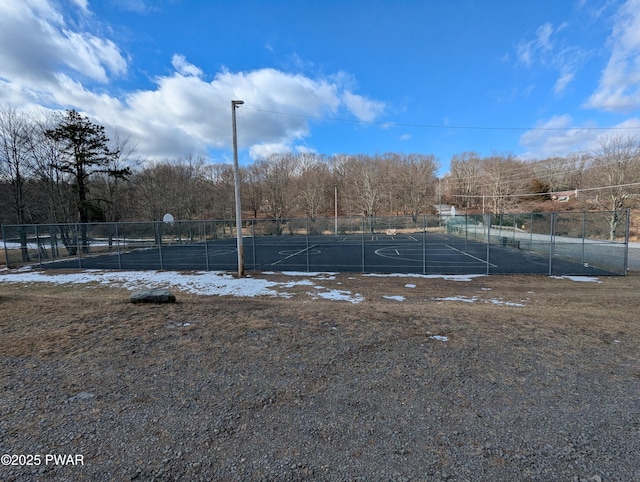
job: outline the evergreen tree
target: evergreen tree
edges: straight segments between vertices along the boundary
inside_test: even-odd
[[[115,169],[111,167],[113,159],[117,157],[117,152],[111,151],[108,145],[109,141],[103,126],[92,123],[88,117],[84,117],[74,110],[68,110],[56,128],[47,130],[46,135],[58,143],[62,154],[55,167],[59,171],[72,175],[77,195],[77,202],[78,220],[82,223],[88,222],[92,206],[88,197],[88,182],[91,176],[96,173],[104,173],[119,178],[125,178],[131,173],[129,168]]]
[[[110,176],[124,179],[132,173],[129,168],[115,168],[113,162],[118,156],[117,151],[112,151],[109,147],[109,141],[103,126],[91,122],[89,118],[81,115],[76,110],[68,110],[55,128],[46,130],[45,135],[56,142],[62,155],[57,159],[54,166],[58,171],[71,175],[76,195],[76,205],[79,223],[88,223],[92,214],[97,208],[88,196],[89,192],[89,182],[92,175],[99,173],[105,173]],[[83,249],[89,247],[85,227],[82,231],[82,243]]]

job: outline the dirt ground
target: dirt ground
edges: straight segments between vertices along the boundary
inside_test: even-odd
[[[0,466],[1,480],[636,480],[640,480],[637,458],[640,448],[640,276],[600,278],[596,283],[536,276],[488,276],[465,282],[423,278],[375,277],[341,274],[324,285],[363,295],[361,303],[309,299],[301,286],[291,299],[199,296],[176,292],[178,303],[166,305],[131,305],[127,290],[98,286],[0,285],[0,451],[4,454],[82,453],[84,466]]]

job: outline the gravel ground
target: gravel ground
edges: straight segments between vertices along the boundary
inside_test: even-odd
[[[0,295],[1,307],[11,306],[35,327],[25,335],[20,318],[2,321],[0,334],[5,340],[0,357],[0,453],[42,455],[40,466],[0,466],[1,481],[57,480],[304,481],[423,481],[640,481],[640,367],[638,353],[640,334],[631,312],[598,321],[597,302],[571,321],[560,305],[553,310],[555,283],[523,307],[427,301],[423,293],[451,292],[449,285],[423,287],[418,280],[419,301],[400,303],[389,300],[354,303],[178,296],[179,304],[158,306],[127,304],[120,293],[102,298],[96,292],[68,293],[45,300],[15,293]],[[83,464],[44,465],[45,454],[81,455]],[[487,279],[465,289],[478,295],[496,280]],[[523,293],[538,282],[526,280]]]

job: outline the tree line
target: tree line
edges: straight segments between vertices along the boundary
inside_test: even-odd
[[[244,217],[280,219],[299,217],[333,216],[337,205],[338,215],[359,215],[374,218],[379,215],[408,215],[416,219],[423,214],[435,213],[437,205],[446,203],[471,213],[502,213],[527,210],[542,210],[558,192],[576,192],[571,204],[584,208],[617,211],[637,206],[640,180],[640,143],[636,137],[606,136],[599,139],[596,149],[563,157],[525,161],[505,152],[483,157],[472,151],[452,156],[448,175],[438,178],[439,160],[432,154],[387,153],[372,155],[325,155],[313,153],[276,153],[240,168],[242,208]],[[153,162],[138,158],[129,139],[109,138],[102,126],[73,110],[37,120],[6,105],[0,109],[0,222],[10,224],[139,221],[159,220],[168,212],[178,219],[232,219],[234,215],[234,173],[231,164],[212,163],[204,157],[191,155]],[[563,209],[556,202],[552,209]]]

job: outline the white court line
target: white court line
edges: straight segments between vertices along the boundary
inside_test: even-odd
[[[453,250],[472,258],[483,263],[487,263],[487,261],[464,252],[446,244],[443,245]],[[497,267],[498,266],[489,262],[488,264],[493,267]]]
[[[279,262],[285,261],[293,257],[303,253],[308,250],[309,250],[317,245],[312,245],[308,247],[301,250],[273,263],[272,262],[272,266],[281,263]]]

